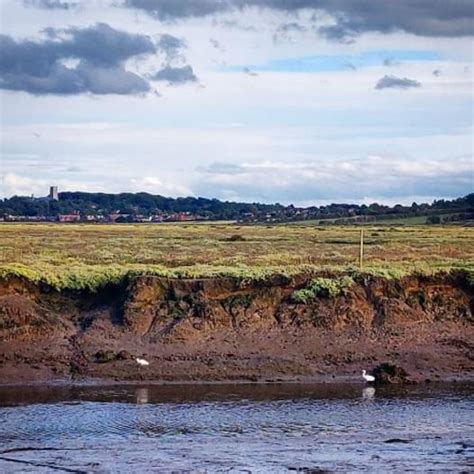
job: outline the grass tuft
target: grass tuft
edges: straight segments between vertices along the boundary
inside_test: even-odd
[[[305,288],[293,292],[292,296],[292,300],[297,303],[308,304],[312,302],[317,298],[335,298],[339,296],[355,282],[351,277],[345,274],[345,276],[333,278],[324,278],[320,277],[312,280],[310,284]]]

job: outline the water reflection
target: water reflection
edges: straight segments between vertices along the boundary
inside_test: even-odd
[[[350,384],[209,384],[182,384],[137,386],[116,384],[107,386],[93,385],[76,385],[66,386],[62,385],[14,386],[0,386],[0,406],[13,406],[35,404],[51,404],[68,402],[75,403],[86,401],[97,402],[137,403],[182,403],[187,402],[249,400],[256,401],[309,399],[314,400],[322,400],[361,399],[361,389],[368,394],[372,387]],[[458,393],[462,395],[473,392],[474,384],[457,383],[449,385],[443,384],[432,384],[428,385],[381,387],[377,388],[377,399],[416,398],[422,399],[431,397],[433,393],[437,396]]]
[[[143,388],[138,388],[135,390],[136,402],[138,404],[145,404],[149,403],[149,388],[145,388],[141,387]]]
[[[365,387],[362,391],[362,398],[366,400],[370,400],[373,399],[376,392],[375,388],[373,387]]]

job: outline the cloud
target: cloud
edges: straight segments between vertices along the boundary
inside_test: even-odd
[[[165,21],[172,21],[183,18],[203,17],[220,12],[228,11],[232,6],[231,2],[227,0],[124,0],[123,6],[139,9],[160,20]]]
[[[210,38],[209,41],[213,48],[217,49],[221,49],[221,47],[219,41],[213,38]]]
[[[152,80],[159,81],[166,81],[170,84],[175,85],[179,84],[183,84],[187,82],[196,82],[197,78],[193,71],[192,67],[188,65],[181,67],[174,67],[167,65],[151,77]]]
[[[244,67],[242,70],[244,73],[248,75],[253,77],[257,77],[258,75],[257,73],[253,71],[249,68],[248,67]]]
[[[160,51],[164,52],[168,60],[174,59],[180,56],[180,51],[186,48],[187,46],[185,41],[172,35],[168,34],[161,34],[157,46]]]
[[[400,64],[396,59],[389,57],[384,59],[383,64],[384,66],[389,67],[396,66]]]
[[[70,173],[79,173],[84,172],[84,169],[80,167],[76,166],[70,166],[65,169],[65,172]]]
[[[375,89],[380,90],[390,88],[406,89],[413,88],[417,88],[421,87],[421,83],[416,80],[405,78],[401,78],[394,76],[385,75],[385,76],[378,80],[375,86]]]
[[[169,180],[165,181],[155,176],[148,176],[141,178],[135,178],[131,179],[128,188],[136,192],[149,192],[153,194],[158,194],[169,197],[175,197],[192,196],[193,194],[191,190],[187,186],[171,182]]]
[[[67,10],[76,8],[80,5],[76,2],[67,1],[61,0],[23,0],[24,5],[27,6],[46,9],[51,10],[60,9],[58,10]]]
[[[375,32],[388,33],[396,31],[403,31],[423,36],[456,37],[474,35],[474,11],[471,0],[446,0],[442,1],[424,0],[357,0],[219,0],[123,0],[123,6],[139,9],[162,21],[173,21],[225,13],[253,7],[270,9],[287,13],[297,13],[304,9],[308,9],[323,13],[332,19],[332,24],[317,27],[320,34],[331,40],[350,42],[356,36],[365,32]]]
[[[142,55],[152,54],[156,52],[156,47],[153,43],[150,37],[140,34],[134,34],[123,31],[117,30],[104,23],[98,23],[92,26],[84,28],[71,27],[63,30],[48,30],[52,36],[60,40],[59,48],[58,48],[63,57],[75,57],[87,60],[94,64],[105,66],[115,66],[130,58]],[[67,36],[63,39],[61,36],[63,33]]]
[[[295,32],[297,34],[303,33],[307,31],[306,27],[296,22],[286,22],[281,24],[280,24],[273,35],[273,41],[277,42],[280,41],[293,41]]]
[[[371,156],[359,159],[321,160],[317,162],[302,162],[290,163],[270,161],[252,163],[234,164],[218,162],[197,170],[199,174],[199,179],[194,189],[196,195],[214,196],[225,199],[237,199],[247,201],[281,202],[292,203],[347,200],[360,200],[370,196],[379,196],[386,199],[402,196],[459,196],[470,192],[472,175],[474,171],[473,156],[469,155],[446,160],[420,159],[416,161],[407,158]]]
[[[437,69],[433,70],[432,74],[436,77],[439,77],[441,75],[441,71],[440,69]]]
[[[27,177],[12,173],[7,173],[3,178],[2,193],[4,196],[23,195],[30,195],[34,193],[40,192],[46,189],[46,183],[42,180],[35,180]]]
[[[148,82],[141,77],[127,70],[120,66],[104,68],[96,66],[85,61],[81,61],[76,69],[84,83],[86,90],[94,94],[118,94],[120,95],[146,93],[150,88]]]
[[[232,163],[218,162],[214,162],[207,166],[198,168],[197,171],[201,172],[205,174],[218,176],[219,175],[238,175],[246,172],[245,171],[246,165],[241,165]]]
[[[396,2],[385,0],[374,2],[370,0],[362,0],[357,2],[350,0],[333,1],[329,0],[321,2],[309,0],[305,3],[324,4],[323,9],[333,16],[335,20],[335,25],[321,27],[320,32],[329,39],[345,41],[365,32],[371,32],[390,33],[396,31],[403,31],[421,36],[454,37],[474,35],[474,11],[471,0],[448,0],[441,2],[434,2],[430,0],[400,0]]]
[[[224,19],[217,22],[215,18],[212,23],[215,26],[219,26],[226,29],[232,29],[239,30],[245,32],[250,32],[254,33],[259,31],[255,26],[247,25],[240,22],[236,20],[228,20]]]
[[[0,88],[9,90],[22,91],[37,95],[48,94],[70,95],[90,92],[96,94],[134,94],[147,92],[150,88],[148,82],[140,76],[125,69],[124,62],[129,59],[154,54],[157,49],[148,36],[116,30],[103,22],[84,28],[71,27],[64,29],[47,28],[44,32],[48,37],[43,40],[15,40],[6,35],[0,35],[0,48],[2,52],[0,59]],[[76,66],[71,67],[64,64],[72,59],[76,60]]]
[[[59,186],[60,191],[63,190],[71,190],[91,192],[96,192],[103,191],[103,188],[99,185],[91,183],[86,183],[78,181],[72,181],[65,179],[56,179],[52,182],[45,179],[33,178],[15,173],[8,173],[3,176],[3,184],[0,191],[0,197],[10,197],[15,195],[20,196],[30,196],[33,194],[36,196],[43,196],[47,195],[50,185],[54,184]]]

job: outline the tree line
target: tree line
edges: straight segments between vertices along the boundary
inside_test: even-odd
[[[17,196],[0,200],[0,216],[26,216],[30,217],[47,216],[51,217],[74,213],[84,216],[105,215],[115,213],[134,216],[139,215],[149,216],[159,214],[168,215],[178,213],[184,213],[210,220],[236,220],[253,222],[264,221],[285,221],[332,218],[372,217],[393,216],[399,217],[425,215],[436,215],[445,212],[449,214],[456,212],[463,213],[469,217],[474,211],[474,193],[452,200],[437,200],[432,203],[413,203],[408,206],[397,205],[389,206],[376,203],[368,205],[337,203],[323,206],[297,207],[292,205],[232,202],[198,197],[172,198],[146,193],[122,193],[118,194],[73,192],[61,192],[57,202],[46,198],[36,198]]]

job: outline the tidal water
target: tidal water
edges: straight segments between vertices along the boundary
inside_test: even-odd
[[[0,387],[0,473],[86,472],[95,473],[210,472],[425,472],[474,472],[474,384],[462,384],[413,386],[401,389],[375,389],[351,385],[253,385],[92,386],[45,386]]]

